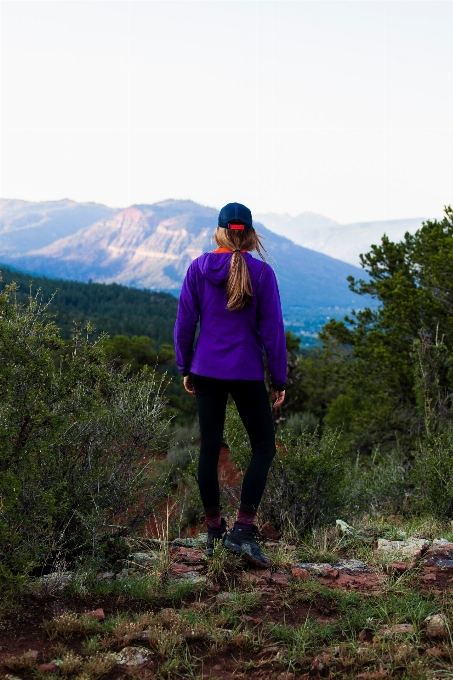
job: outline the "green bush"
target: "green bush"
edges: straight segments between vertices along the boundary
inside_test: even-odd
[[[95,560],[102,561],[104,547],[135,528],[151,510],[165,489],[165,485],[152,478],[153,457],[161,449],[169,421],[165,411],[165,379],[147,367],[131,377],[108,361],[102,346],[102,335],[96,342],[90,342],[88,326],[85,333],[75,329],[71,345],[65,345],[38,292],[24,304],[17,301],[15,284],[9,284],[0,293],[0,388],[2,396],[0,404],[0,560],[3,574],[20,575],[35,567],[89,552]],[[62,351],[59,367],[55,367],[54,355]]]
[[[266,490],[261,503],[260,508],[264,520],[269,521],[282,530],[286,530],[293,534],[302,535],[314,527],[334,521],[341,508],[343,492],[344,464],[344,452],[339,444],[338,436],[335,432],[326,430],[320,438],[317,433],[301,432],[290,428],[277,432],[277,451],[269,475]],[[242,470],[247,467],[251,453],[249,439],[234,406],[228,406],[225,436],[233,460]]]
[[[422,443],[413,463],[412,477],[416,492],[416,500],[421,510],[440,518],[453,518],[453,430],[449,429],[436,436],[429,437]]]
[[[348,458],[345,462],[345,480],[343,501],[344,511],[344,518],[352,519],[364,513],[374,514],[378,512],[399,513],[405,510],[408,498],[407,493],[411,487],[409,479],[409,466],[402,451],[396,447],[390,451],[381,452],[377,446],[371,456],[358,455],[355,461]]]

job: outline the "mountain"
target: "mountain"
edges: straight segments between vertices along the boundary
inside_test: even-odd
[[[56,240],[74,233],[81,229],[119,211],[105,206],[93,203],[79,203],[66,199],[58,201],[40,202],[36,203],[20,200],[9,200],[1,199],[0,204],[0,254],[8,254],[12,256],[22,255],[32,249],[39,249],[51,244]]]
[[[136,205],[109,215],[41,248],[15,254],[0,246],[0,259],[15,268],[52,277],[81,281],[114,282],[136,287],[178,292],[186,270],[191,261],[202,253],[213,248],[211,237],[217,223],[218,210],[200,205],[192,201],[181,201],[172,199],[149,205]],[[347,308],[358,303],[358,298],[348,290],[347,275],[362,276],[363,272],[355,267],[312,250],[302,247],[256,223],[257,228],[264,237],[266,247],[277,275],[284,309],[295,306],[311,309],[340,307]],[[65,226],[60,224],[60,230],[64,232]]]
[[[295,217],[285,214],[270,213],[257,215],[256,218],[273,231],[289,238],[297,244],[323,253],[330,256],[355,265],[360,265],[359,254],[368,252],[372,244],[379,244],[384,233],[388,235],[391,240],[398,241],[402,239],[406,231],[413,233],[422,226],[425,217],[394,220],[341,224],[321,215],[307,212]]]

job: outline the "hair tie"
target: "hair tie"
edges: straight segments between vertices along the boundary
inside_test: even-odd
[[[241,249],[236,249],[232,252],[241,252]]]

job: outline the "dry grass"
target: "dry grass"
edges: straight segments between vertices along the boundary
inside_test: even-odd
[[[116,664],[116,657],[114,654],[104,653],[97,653],[89,658],[84,664],[83,669],[83,674],[90,679],[97,679],[110,672]]]
[[[3,661],[3,665],[9,670],[15,672],[28,672],[36,667],[36,653],[29,651],[24,653],[19,657],[11,655],[6,656]]]
[[[83,658],[71,651],[69,651],[59,659],[55,661],[59,667],[60,671],[63,676],[67,676],[72,675],[81,669],[83,662]]]
[[[68,639],[75,635],[82,634],[90,634],[98,632],[102,630],[102,626],[98,620],[88,615],[79,615],[73,612],[68,612],[43,622],[43,628],[52,640],[59,636],[64,639]]]

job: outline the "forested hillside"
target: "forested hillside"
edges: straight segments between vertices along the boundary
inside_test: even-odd
[[[175,297],[169,294],[135,289],[116,284],[81,283],[72,281],[35,277],[8,269],[0,264],[0,270],[3,280],[1,286],[14,281],[20,286],[18,296],[24,300],[29,296],[31,280],[33,295],[40,288],[45,301],[57,291],[49,307],[49,311],[57,313],[56,322],[64,339],[70,339],[74,321],[83,325],[89,320],[95,327],[95,336],[104,331],[110,335],[149,336],[156,344],[173,343],[173,330],[178,301]]]

